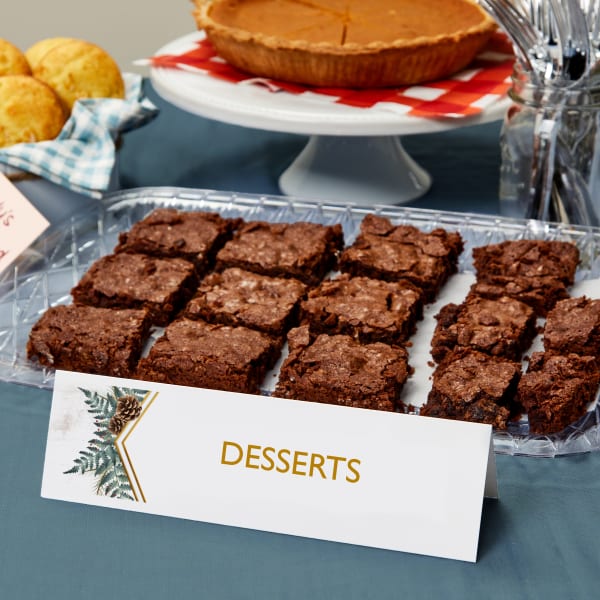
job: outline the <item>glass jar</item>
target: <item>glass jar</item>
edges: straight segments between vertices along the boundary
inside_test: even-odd
[[[506,113],[500,136],[501,160],[499,193],[501,213],[505,216],[597,226],[600,222],[600,91],[600,82],[582,87],[565,88],[535,85],[517,65],[512,77],[512,86],[508,93],[513,103]]]

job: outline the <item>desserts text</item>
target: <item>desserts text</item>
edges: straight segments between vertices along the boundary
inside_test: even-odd
[[[319,475],[322,479],[339,480],[344,480],[349,483],[357,483],[360,479],[358,468],[361,462],[359,459],[340,456],[295,450],[285,448],[277,449],[271,446],[265,446],[250,444],[244,446],[232,441],[224,441],[222,446],[221,459],[221,464],[232,466],[239,465],[248,469],[259,469],[265,471],[274,471],[283,474],[287,473],[298,476],[314,477]]]

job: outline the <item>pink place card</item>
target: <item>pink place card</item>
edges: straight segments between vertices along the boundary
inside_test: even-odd
[[[30,246],[41,233],[47,229],[49,222],[10,181],[6,176],[0,173],[0,273],[4,271],[24,250]]]

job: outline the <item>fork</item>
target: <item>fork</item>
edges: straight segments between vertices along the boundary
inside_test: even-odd
[[[580,3],[581,7],[585,14],[588,26],[590,41],[595,51],[600,50],[600,0],[581,0]]]
[[[508,0],[478,0],[478,2],[497,22],[504,30],[512,42],[518,57],[531,77],[539,83],[541,78],[546,79],[552,78],[555,68],[555,64],[545,44],[540,32],[526,16],[514,5]]]
[[[512,40],[520,59],[533,85],[541,87],[536,99],[541,108],[535,112],[533,131],[534,142],[529,192],[532,201],[529,205],[528,217],[546,221],[552,214],[552,208],[557,205],[555,175],[560,176],[565,174],[555,173],[555,158],[558,146],[561,142],[557,135],[561,124],[566,89],[577,85],[587,74],[590,63],[590,54],[588,32],[584,14],[577,0],[565,0],[566,7],[558,0],[531,0],[527,3],[530,19],[523,11],[525,0],[520,0],[521,8],[505,0],[479,0],[480,4],[495,18]],[[561,56],[553,58],[549,50],[550,40],[554,41],[553,24],[556,28],[556,34]],[[561,189],[568,191],[575,189],[567,183]],[[566,211],[561,211],[558,216],[564,215]],[[536,26],[534,19],[540,26]]]
[[[586,16],[580,4],[580,0],[549,0],[556,24],[558,39],[560,43],[562,59],[561,64],[561,75],[568,81],[579,81],[587,75],[591,62],[590,36]]]
[[[541,108],[536,114],[533,137],[534,141],[530,189],[533,199],[530,216],[542,220],[549,220],[553,206],[559,201],[565,207],[567,203],[556,198],[557,184],[555,174],[559,181],[565,179],[569,173],[555,173],[555,155],[557,151],[561,153],[561,139],[557,136],[562,120],[562,113],[566,99],[565,92],[579,85],[587,76],[591,62],[589,37],[586,19],[578,0],[550,0],[550,5],[556,26],[558,40],[561,50],[561,59],[557,67],[556,80],[552,83],[557,86],[556,91],[551,88],[546,102],[540,102]],[[569,198],[571,204],[578,201],[574,195]],[[563,189],[569,190],[569,186],[562,185]],[[569,167],[562,161],[563,167]]]

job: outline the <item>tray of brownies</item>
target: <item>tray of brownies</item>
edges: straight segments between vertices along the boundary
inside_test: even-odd
[[[73,216],[69,223],[51,228],[0,279],[0,380],[51,389],[55,368],[144,380],[356,407],[363,410],[398,411],[421,416],[483,422],[493,426],[495,449],[498,453],[552,456],[600,450],[600,410],[597,400],[600,376],[600,229],[390,206],[370,207],[316,202],[295,198],[172,188],[146,188],[113,194],[93,212]]]

